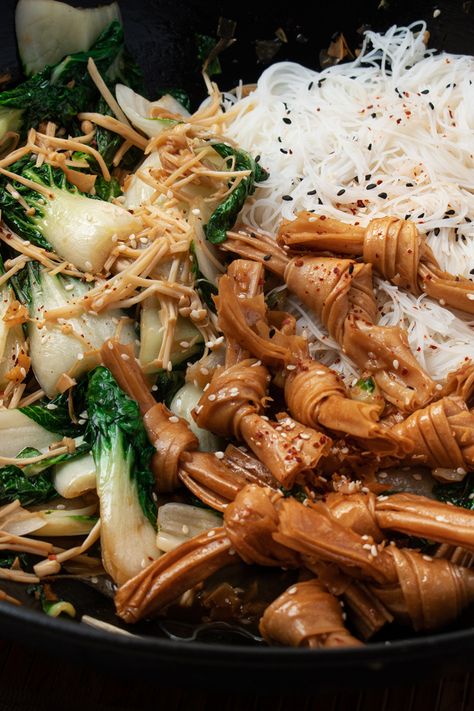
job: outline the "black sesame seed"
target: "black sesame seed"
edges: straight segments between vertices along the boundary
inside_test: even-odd
[[[277,139],[280,144],[282,141],[281,137],[279,136],[278,135]]]
[[[372,184],[367,185],[366,189],[369,190],[373,189],[377,187],[375,183],[370,183]]]
[[[429,89],[425,89],[420,92],[420,93],[425,95],[429,93]]]
[[[407,220],[411,218],[411,214],[409,213],[405,215],[404,219]]]
[[[472,269],[471,269],[469,273],[472,274],[474,274],[474,268]]]
[[[434,104],[431,102],[429,102],[429,106],[433,111],[434,109]]]
[[[470,223],[471,223],[472,219],[467,216],[465,218],[465,222]]]
[[[280,148],[280,151],[281,153],[286,155],[287,153],[288,155],[288,151],[282,148]]]
[[[318,81],[318,88],[321,88],[322,84],[322,83],[327,79],[323,78],[319,80]]]
[[[283,122],[287,124],[291,124],[292,123],[291,119],[290,119],[287,117],[283,117]]]
[[[257,163],[259,162],[261,158],[260,154],[255,157],[255,162]]]
[[[318,198],[318,204],[321,205],[323,204],[323,200],[322,202],[321,198]]]
[[[455,210],[453,209],[449,209],[451,210],[447,210],[445,213],[446,216],[453,215],[455,214]]]
[[[437,236],[438,236],[440,232],[440,228],[438,227],[437,226],[434,230],[434,235]]]
[[[337,192],[337,196],[340,196],[344,194],[345,193],[345,189],[342,189]]]
[[[313,87],[314,83],[312,80],[308,86],[308,91],[312,91],[311,90]]]
[[[409,183],[411,182],[407,183],[406,182],[406,187],[413,187],[413,183]]]
[[[309,196],[316,195],[317,191],[314,189],[307,192],[308,197]]]
[[[378,197],[382,199],[386,199],[387,197],[387,193],[385,192],[381,192],[383,193],[378,194]]]
[[[365,180],[370,180],[371,176],[371,174],[366,174],[365,176]]]
[[[370,152],[372,149],[372,143],[370,143],[367,147],[367,148]]]
[[[272,337],[275,335],[276,331],[276,329],[275,328],[271,328],[269,331],[269,336]]]
[[[263,260],[265,261],[269,261],[271,259],[271,255],[269,254],[265,255],[264,254]]]
[[[283,200],[288,201],[292,201],[293,199],[293,197],[289,195],[283,195],[282,198]]]
[[[376,118],[376,113],[374,112],[375,113],[371,113],[371,118]]]
[[[348,273],[351,274],[353,273],[354,269],[354,265],[352,264],[350,264],[348,268]]]
[[[424,217],[425,213],[423,212],[418,215],[418,219],[422,219]]]

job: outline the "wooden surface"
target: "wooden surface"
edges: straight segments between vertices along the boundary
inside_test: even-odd
[[[265,696],[258,693],[245,695],[188,689],[166,689],[153,683],[114,677],[88,666],[56,661],[41,652],[0,641],[0,711],[97,711],[128,711],[132,710],[161,711],[382,711],[474,711],[474,689],[470,675],[459,674],[413,686],[386,689],[325,691],[308,695],[298,694],[298,690],[291,696]],[[238,673],[236,669],[236,689],[238,689]],[[212,688],[211,678],[208,685]]]

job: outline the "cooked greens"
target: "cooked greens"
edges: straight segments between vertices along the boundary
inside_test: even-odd
[[[250,171],[250,175],[242,179],[237,186],[219,206],[213,212],[205,228],[206,236],[209,241],[214,244],[220,244],[226,240],[228,230],[232,229],[241,210],[248,196],[255,191],[255,184],[268,179],[268,173],[247,152],[240,150],[235,150],[226,144],[216,143],[212,147],[219,155],[227,161],[234,159],[233,171]]]
[[[8,504],[18,499],[23,506],[26,506],[42,503],[50,500],[58,496],[51,480],[50,473],[45,471],[33,476],[27,476],[21,468],[13,465],[0,468],[0,505]]]
[[[53,250],[80,269],[92,273],[100,271],[112,248],[114,235],[126,237],[139,228],[139,221],[121,207],[101,200],[96,196],[87,195],[67,180],[64,171],[47,163],[37,167],[34,161],[26,157],[9,167],[11,171],[38,185],[42,191],[37,191],[17,181],[13,181],[13,186],[23,200],[34,212],[27,214],[20,201],[6,189],[7,181],[4,177],[0,182],[0,207],[3,219],[10,228],[24,238],[45,249]]]
[[[91,79],[87,69],[88,59],[92,57],[100,73],[105,75],[123,50],[123,29],[118,21],[113,21],[101,34],[89,50],[77,52],[66,57],[53,66],[47,66],[35,75],[13,88],[0,93],[0,107],[22,110],[22,122],[25,130],[31,127],[38,127],[43,121],[52,121],[73,131],[77,126],[76,115],[82,111],[92,110],[98,98],[98,91]]]
[[[152,495],[154,482],[150,467],[150,462],[153,450],[146,433],[138,405],[120,389],[109,370],[100,366],[90,375],[87,393],[88,413],[88,433],[97,470],[97,490],[100,501],[102,558],[106,569],[116,582],[122,584],[142,569],[143,561],[153,560],[157,555],[155,531],[157,508]]]

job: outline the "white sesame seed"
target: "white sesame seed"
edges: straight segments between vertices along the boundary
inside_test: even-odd
[[[469,300],[474,300],[474,294],[472,293],[470,293],[466,295]]]
[[[158,387],[156,384],[152,385],[151,390],[151,391],[156,392],[158,389]]]
[[[92,263],[90,261],[86,261],[85,264],[86,269],[92,269]]]
[[[293,364],[290,364],[286,366],[286,369],[290,371],[295,370],[297,366]]]
[[[174,416],[172,416],[168,418],[169,422],[174,424],[179,422],[179,418],[178,417],[173,415]]]
[[[422,556],[424,560],[431,562],[433,560],[432,557],[431,557],[427,555],[424,555]]]
[[[466,474],[466,470],[461,467],[458,467],[456,470],[457,473],[461,475],[462,475]]]
[[[399,361],[396,359],[394,359],[393,362],[393,366],[396,371],[399,367]]]
[[[73,290],[74,286],[73,284],[67,284],[63,286],[66,291],[70,291]]]
[[[181,348],[189,348],[190,345],[188,341],[181,341],[179,345],[180,345]]]
[[[83,353],[79,353],[77,356],[77,360],[82,360],[84,358],[84,354]]]
[[[56,507],[57,510],[65,510],[66,506],[63,504],[58,504]]]
[[[130,360],[130,356],[129,355],[125,353],[121,353],[121,358],[125,361],[126,361]]]
[[[221,460],[225,457],[224,452],[220,451],[216,451],[214,454],[217,459]]]
[[[211,402],[216,400],[216,396],[215,394],[211,394],[208,396],[208,400],[211,401]]]
[[[435,389],[439,391],[442,390],[443,386],[439,383],[437,385],[436,383]]]
[[[387,478],[388,475],[387,472],[381,472],[378,474],[378,478],[380,479],[384,479]]]
[[[300,438],[304,440],[309,440],[311,437],[311,435],[305,432],[301,432],[299,435]]]
[[[371,551],[371,555],[375,557],[378,555],[378,551],[376,545],[375,547],[375,543],[373,546],[372,544],[370,551]]]
[[[182,528],[182,533],[185,535],[189,534],[189,527],[187,525],[183,525]]]
[[[418,480],[418,481],[422,480],[422,475],[417,473],[416,473],[412,475],[413,479]]]
[[[197,216],[200,215],[201,212],[199,208],[193,208],[191,211],[193,215]]]
[[[297,588],[296,586],[292,586],[287,590],[287,594],[292,595],[297,593]]]
[[[215,535],[215,530],[213,529],[211,530],[207,533],[207,537],[211,538],[212,537]]]

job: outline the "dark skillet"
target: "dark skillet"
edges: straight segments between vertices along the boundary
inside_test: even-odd
[[[455,629],[429,636],[412,636],[403,640],[404,631],[389,642],[375,642],[363,648],[314,651],[249,645],[246,638],[222,629],[212,629],[195,641],[178,641],[167,638],[155,623],[147,637],[112,634],[67,621],[52,619],[36,610],[0,603],[0,635],[46,649],[54,654],[63,654],[135,677],[139,674],[152,676],[162,683],[200,685],[215,688],[273,690],[288,688],[295,692],[330,685],[395,684],[455,668],[471,668],[474,651],[474,626],[468,616]],[[285,2],[264,0],[228,3],[205,0],[122,0],[120,4],[125,24],[128,46],[143,68],[150,94],[166,88],[181,87],[189,92],[195,104],[204,96],[196,52],[195,33],[215,35],[220,16],[235,20],[237,41],[221,58],[223,72],[218,82],[222,88],[232,88],[240,79],[252,83],[269,62],[290,59],[318,69],[319,50],[326,48],[335,32],[343,31],[351,47],[358,46],[364,25],[383,30],[394,23],[405,24],[421,19],[427,20],[431,36],[431,46],[457,53],[472,53],[474,45],[474,2],[470,0],[445,0],[434,3],[423,0],[366,0],[347,2]],[[14,0],[3,0],[0,30],[0,69],[9,69],[13,77],[19,74],[14,32]],[[112,606],[97,593],[79,584],[70,592],[79,611],[115,623]],[[274,33],[283,28],[288,42],[280,42]],[[79,4],[93,6],[100,0],[85,0]],[[434,9],[442,11],[433,18]]]

